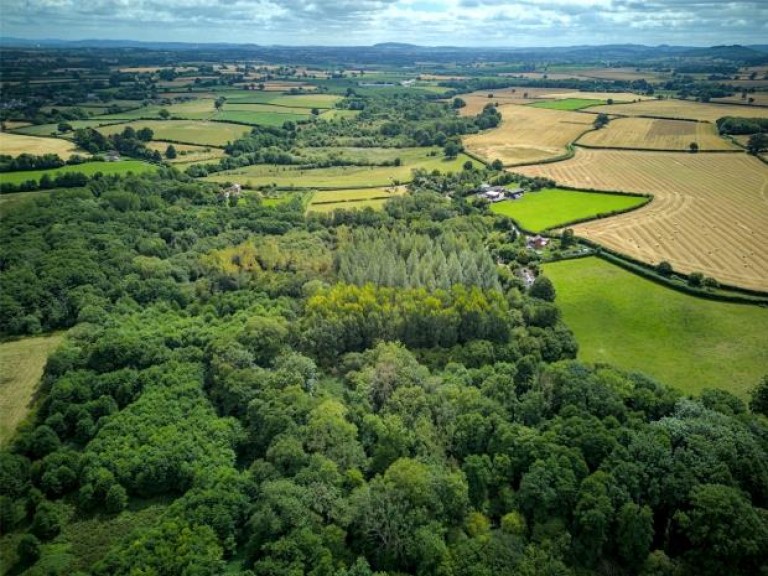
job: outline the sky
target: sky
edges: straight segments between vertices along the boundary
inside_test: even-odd
[[[33,39],[123,39],[148,41],[215,42],[296,45],[369,45],[381,42],[404,42],[425,45],[519,47],[622,43],[702,46],[768,43],[768,0],[737,1],[715,0],[449,0],[0,0],[0,36]]]

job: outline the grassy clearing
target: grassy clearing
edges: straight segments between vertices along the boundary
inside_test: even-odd
[[[192,121],[181,120],[177,121],[167,120],[169,121],[138,121],[127,124],[120,124],[101,127],[99,131],[106,135],[122,132],[128,124],[137,130],[146,127],[153,130],[155,140],[180,142],[205,146],[222,146],[241,137],[250,131],[248,126],[218,122]]]
[[[141,161],[131,160],[124,160],[117,162],[88,162],[77,165],[69,165],[59,168],[53,169],[29,171],[6,173],[0,173],[0,183],[20,184],[29,180],[39,181],[42,176],[46,174],[53,178],[60,174],[67,173],[80,173],[91,176],[99,172],[105,175],[111,175],[116,174],[123,175],[130,172],[137,173],[147,172],[156,169],[156,166]]]
[[[573,331],[580,346],[579,358],[588,362],[608,362],[624,369],[642,371],[687,393],[697,393],[708,387],[722,387],[743,398],[765,372],[768,365],[768,349],[765,345],[765,336],[768,332],[768,309],[754,306],[718,302],[697,298],[668,289],[597,258],[587,258],[545,264],[544,273],[552,279],[557,291],[557,303],[563,312],[564,320]]]
[[[570,111],[541,109],[528,106],[508,105],[499,107],[502,117],[502,122],[498,128],[464,138],[464,145],[472,152],[490,161],[498,159],[508,166],[524,163],[537,162],[554,158],[566,153],[568,145],[593,126],[594,116]]]
[[[460,155],[455,159],[449,160],[439,156],[428,156],[429,149],[424,149],[422,156],[403,158],[401,166],[345,166],[311,169],[293,166],[256,165],[218,173],[204,179],[213,182],[235,182],[251,187],[260,187],[274,185],[283,188],[324,188],[328,189],[390,186],[393,181],[406,182],[410,180],[412,169],[419,168],[448,172],[460,171],[464,163],[472,159],[464,155]],[[480,165],[472,161],[475,166]]]
[[[17,426],[26,416],[49,354],[58,347],[63,338],[62,333],[40,337],[32,337],[0,344],[0,444],[4,444],[13,434]]]
[[[607,103],[603,100],[590,99],[582,98],[566,98],[566,99],[532,103],[531,106],[538,108],[571,111],[587,108],[592,106],[601,105]]]
[[[375,210],[381,210],[387,201],[386,197],[381,199],[374,199],[351,201],[323,204],[318,205],[312,204],[308,209],[309,212],[324,213],[328,213],[338,209],[349,210],[360,210],[369,207]]]
[[[55,138],[39,137],[17,134],[12,134],[5,132],[0,132],[0,153],[12,156],[17,156],[23,153],[35,155],[56,154],[65,159],[69,156],[78,152],[76,146],[69,141]]]
[[[275,106],[280,106],[311,109],[311,108],[326,109],[333,108],[334,104],[342,98],[340,96],[327,94],[310,94],[288,95],[272,92],[256,92],[252,91],[229,95],[226,95],[227,101],[225,108],[229,105],[250,104],[269,104]]]
[[[319,191],[314,194],[309,205],[316,205],[328,203],[351,202],[357,202],[366,200],[381,199],[387,199],[393,196],[403,195],[406,191],[404,187],[384,187],[380,188],[366,188],[354,190],[335,190]]]
[[[654,201],[633,213],[573,226],[575,233],[652,265],[666,259],[680,272],[701,272],[725,284],[768,291],[768,225],[768,166],[747,154],[694,154],[678,152],[644,152],[578,149],[574,157],[566,161],[542,165],[521,167],[517,171],[528,176],[548,176],[563,185],[579,189],[613,190],[654,194]]]
[[[511,217],[527,230],[538,232],[575,220],[595,217],[615,211],[624,211],[642,204],[647,200],[641,197],[594,193],[559,189],[558,188],[525,193],[523,197],[517,200],[506,200],[491,205],[491,210],[495,213]]]
[[[175,144],[173,145],[177,152],[177,157],[170,160],[163,158],[172,164],[190,164],[196,162],[212,162],[222,158],[225,154],[222,149],[206,146],[202,146],[183,144]],[[169,145],[167,142],[153,141],[147,144],[148,148],[158,151],[164,155]]]
[[[716,126],[710,123],[675,120],[664,120],[645,118],[619,118],[612,121],[602,129],[590,132],[581,137],[577,143],[589,146],[612,148],[670,150],[688,151],[691,143],[695,142],[701,151],[738,150],[738,147],[728,140],[719,136]]]

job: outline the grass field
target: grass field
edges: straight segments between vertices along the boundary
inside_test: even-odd
[[[27,414],[36,388],[42,376],[47,357],[62,342],[63,334],[40,337],[32,337],[0,344],[0,444],[4,444],[10,438],[17,426]]]
[[[24,153],[35,155],[56,154],[65,159],[71,155],[78,152],[76,146],[71,142],[62,139],[38,137],[0,132],[0,153],[14,157]]]
[[[519,200],[507,200],[491,204],[491,210],[495,213],[511,217],[526,230],[537,232],[556,227],[573,220],[588,218],[618,210],[626,210],[645,203],[646,198],[636,196],[594,193],[559,189],[545,189],[535,192],[527,192]]]
[[[350,188],[390,186],[393,181],[406,182],[411,179],[411,171],[415,168],[423,168],[429,170],[437,169],[443,171],[460,171],[464,163],[471,158],[461,154],[455,160],[448,160],[438,156],[427,156],[427,148],[421,158],[403,159],[402,165],[397,167],[363,166],[349,166],[309,169],[293,166],[256,165],[218,173],[205,178],[206,181],[219,182],[235,182],[251,187],[255,187],[275,185],[284,188]]]
[[[738,150],[739,148],[728,140],[719,136],[716,126],[710,123],[675,120],[664,120],[645,118],[621,118],[612,120],[605,128],[587,133],[578,140],[579,145],[612,148],[669,150],[687,151],[691,142],[697,142],[700,151]]]
[[[222,158],[225,154],[223,150],[215,147],[191,145],[185,144],[175,144],[173,145],[177,152],[177,157],[170,160],[166,159],[164,155],[169,145],[167,142],[153,141],[146,144],[149,149],[156,150],[163,154],[164,160],[173,164],[185,164],[195,162],[211,161],[212,162]]]
[[[587,258],[544,264],[544,272],[553,282],[557,291],[557,301],[566,323],[574,332],[579,345],[579,359],[589,362],[607,362],[624,369],[644,372],[687,393],[697,393],[708,387],[721,387],[743,398],[768,369],[768,347],[765,343],[765,336],[768,332],[768,309],[754,306],[716,302],[679,293],[630,273],[601,259]]]
[[[60,135],[58,131],[58,124],[42,124],[40,125],[30,125],[15,129],[15,133],[35,136],[43,136]],[[66,122],[76,129],[90,127],[94,128],[110,123],[114,124],[120,122],[115,120],[80,120]],[[72,133],[70,132],[63,137],[71,137]]]
[[[227,101],[224,106],[225,110],[228,105],[249,104],[269,104],[275,106],[281,106],[310,109],[313,108],[324,109],[333,108],[334,104],[341,99],[341,96],[326,94],[308,94],[288,95],[272,92],[243,91],[242,93],[229,94],[225,94]]]
[[[632,103],[601,106],[590,108],[588,112],[614,114],[632,116],[651,116],[675,119],[687,119],[705,121],[714,123],[717,119],[726,116],[768,118],[768,108],[761,108],[735,105],[704,103],[672,99],[663,100],[648,100]]]
[[[227,107],[213,116],[216,120],[228,122],[237,122],[258,125],[280,127],[287,121],[291,121],[296,122],[309,119],[311,114],[307,113],[301,114],[287,113],[275,107],[279,112],[262,112],[238,109],[231,107]]]
[[[383,208],[388,199],[385,198],[381,198],[377,199],[369,199],[322,204],[317,205],[313,204],[308,207],[308,212],[323,213],[332,212],[339,209],[350,210],[361,209],[369,207],[375,210],[379,210]]]
[[[356,202],[377,199],[387,199],[391,197],[404,194],[406,190],[403,186],[393,187],[367,188],[357,189],[332,190],[320,191],[314,193],[310,202],[310,206],[332,203]]]
[[[536,102],[530,105],[537,108],[571,111],[583,109],[593,106],[605,104],[605,100],[580,98],[566,98],[564,99],[553,100],[541,102]]]
[[[529,106],[508,105],[499,107],[502,117],[502,122],[498,128],[464,138],[464,144],[468,150],[490,161],[498,159],[508,166],[524,163],[537,162],[553,158],[565,154],[567,145],[591,128],[594,120],[592,115],[568,111],[540,109]]]
[[[173,141],[205,146],[222,146],[241,137],[251,130],[248,126],[220,122],[190,121],[181,120],[177,121],[167,120],[169,121],[137,121],[126,124],[120,124],[101,127],[99,131],[106,135],[122,132],[128,124],[137,130],[146,126],[154,131],[154,140]]]
[[[147,172],[156,168],[151,164],[134,160],[125,160],[117,162],[89,162],[77,165],[68,165],[60,168],[44,170],[29,171],[5,173],[0,173],[0,183],[20,184],[24,182],[32,180],[37,181],[45,174],[53,178],[62,173],[80,173],[90,176],[99,172],[105,175],[135,173]]]
[[[571,160],[549,164],[523,167],[515,170],[529,176],[548,176],[560,184],[576,188],[633,192],[654,194],[654,201],[633,213],[573,226],[577,234],[649,263],[667,260],[679,271],[687,273],[697,271],[713,277],[722,283],[760,290],[768,290],[768,196],[768,166],[747,154],[698,154],[579,149]]]

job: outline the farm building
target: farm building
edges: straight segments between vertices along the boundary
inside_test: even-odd
[[[477,192],[478,197],[483,198],[491,202],[498,202],[505,199],[517,199],[521,197],[524,192],[522,188],[511,189],[511,190],[501,186],[491,186],[487,184],[482,184]]]
[[[537,236],[527,237],[527,247],[538,250],[543,248],[547,246],[549,242],[549,239],[539,235],[535,235]]]

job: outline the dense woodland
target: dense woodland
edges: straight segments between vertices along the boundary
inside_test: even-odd
[[[300,201],[267,208],[255,197],[224,203],[210,188],[171,173],[95,183],[80,191],[59,192],[7,217],[2,231],[3,331],[12,333],[71,328],[66,344],[48,360],[39,408],[1,456],[1,528],[18,547],[18,569],[31,565],[29,574],[270,574],[356,575],[373,574],[755,574],[765,569],[768,537],[768,433],[765,398],[755,397],[752,414],[738,398],[717,390],[692,400],[642,375],[622,373],[608,366],[587,367],[573,360],[578,346],[560,319],[552,286],[540,279],[528,295],[517,279],[494,265],[482,239],[504,232],[504,223],[426,189],[392,201],[383,214],[368,211],[304,218]],[[77,539],[78,527],[92,519],[106,523],[121,517],[135,518],[157,501],[163,502],[153,521],[100,544],[89,565],[78,555],[55,556],[56,542]]]
[[[152,174],[82,178],[4,213],[0,234],[0,335],[18,337],[67,330],[65,342],[49,359],[33,411],[0,454],[0,547],[9,575],[97,575],[391,576],[600,575],[624,576],[743,575],[768,574],[768,377],[757,385],[749,404],[721,389],[688,398],[668,384],[606,365],[587,366],[575,360],[579,345],[561,318],[554,286],[540,273],[530,288],[507,264],[524,265],[537,274],[537,258],[511,222],[469,195],[482,183],[517,183],[534,190],[552,182],[523,179],[493,166],[448,174],[415,170],[406,195],[389,199],[383,208],[306,215],[301,193],[269,205],[256,191],[225,199],[219,185],[196,182],[193,177],[248,164],[339,165],[326,146],[385,147],[440,146],[448,155],[461,136],[498,125],[501,116],[492,105],[475,117],[458,117],[452,107],[425,94],[361,94],[335,78],[327,84],[344,89],[342,106],[361,112],[356,118],[254,128],[248,136],[228,144],[224,159],[180,171],[165,165]],[[56,91],[24,82],[33,52],[19,51],[4,77],[19,80],[18,94],[27,99],[23,114],[42,123],[56,117],[42,105],[108,87],[118,97],[151,97],[154,81],[139,75],[124,83],[94,54],[79,55],[101,78]],[[128,155],[161,160],[144,145],[153,135],[131,130],[106,138],[83,128],[74,135],[79,145],[95,153],[116,149]],[[0,157],[0,170],[30,170],[59,159]],[[137,54],[126,48],[122,63],[174,63],[163,50]],[[480,78],[450,84],[457,90],[491,88]],[[551,242],[553,254],[573,243],[573,232]],[[414,56],[405,47],[387,54],[396,63]],[[53,75],[62,62],[53,59],[42,68]],[[644,89],[612,81],[611,89]],[[730,120],[720,130],[741,133]]]

